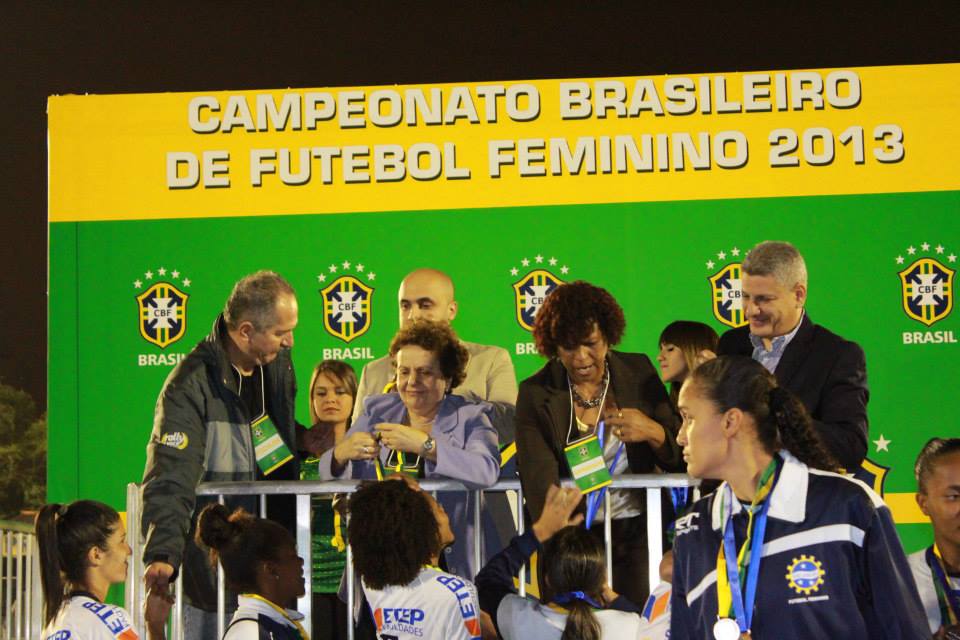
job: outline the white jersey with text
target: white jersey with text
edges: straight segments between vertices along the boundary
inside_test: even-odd
[[[102,603],[95,599],[86,595],[74,595],[64,601],[52,622],[44,628],[40,638],[44,640],[138,640],[139,635],[132,626],[130,615],[120,606]]]
[[[477,596],[475,587],[470,581],[431,567],[426,567],[406,586],[390,586],[382,590],[371,589],[364,584],[364,591],[376,625],[378,637],[383,640],[477,640],[481,637]]]

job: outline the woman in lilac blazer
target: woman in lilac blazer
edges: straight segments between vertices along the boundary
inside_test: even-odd
[[[367,397],[362,413],[338,445],[321,456],[318,467],[321,479],[363,478],[373,479],[400,472],[413,477],[456,480],[471,489],[487,488],[497,482],[499,471],[498,437],[488,417],[490,404],[470,402],[459,396],[450,394],[450,390],[462,382],[469,356],[449,325],[420,320],[400,330],[392,341],[389,352],[397,367],[397,392]],[[447,567],[452,572],[471,579],[480,568],[474,564],[473,499],[467,492],[439,492],[438,499],[448,513],[457,542],[445,554]]]

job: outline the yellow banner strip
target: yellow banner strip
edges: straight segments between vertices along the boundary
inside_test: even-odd
[[[301,214],[793,196],[957,190],[960,185],[952,144],[960,135],[960,64],[539,81],[228,92],[53,97],[49,99],[49,217],[52,222]]]

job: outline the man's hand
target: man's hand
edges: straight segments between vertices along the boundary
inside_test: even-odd
[[[174,567],[168,563],[160,561],[155,561],[148,565],[145,570],[144,577],[145,587],[148,592],[158,588],[158,592],[166,594],[170,580],[174,572]]]
[[[147,592],[147,599],[144,605],[144,614],[149,630],[152,630],[151,634],[165,625],[172,601],[172,596],[169,591],[169,584],[174,572],[174,567],[167,562],[155,561],[146,567],[144,575],[145,588]]]
[[[555,486],[550,486],[547,492],[544,507],[540,517],[533,526],[533,532],[539,542],[543,543],[563,528],[580,524],[583,520],[583,513],[572,517],[571,516],[579,504],[582,497],[581,491],[577,487],[563,488]]]

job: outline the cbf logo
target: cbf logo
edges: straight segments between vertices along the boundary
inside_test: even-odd
[[[513,284],[516,318],[521,327],[528,331],[532,331],[536,315],[548,295],[558,286],[565,282],[545,267],[556,269],[559,262],[555,256],[545,260],[544,255],[538,254],[533,259],[534,268]],[[530,268],[531,260],[525,256],[521,261],[522,268]],[[562,275],[566,275],[570,268],[566,265],[560,265],[559,270]],[[511,276],[517,277],[520,273],[521,269],[514,267],[510,271]]]
[[[708,277],[711,294],[711,306],[714,317],[720,322],[733,328],[744,326],[748,323],[745,317],[742,301],[742,268],[739,259],[741,252],[740,248],[734,247],[729,254],[734,261],[723,264],[718,271]],[[728,252],[720,250],[717,254],[717,260],[722,262],[728,259]],[[706,262],[707,269],[712,271],[718,264],[711,259]]]
[[[325,283],[328,278],[334,278],[330,284],[320,290],[324,308],[323,315],[324,327],[329,334],[348,343],[367,332],[372,324],[372,300],[374,289],[359,278],[364,278],[368,281],[375,281],[376,273],[368,271],[365,265],[361,263],[354,265],[348,260],[338,264],[330,264],[326,271],[317,276],[319,283]],[[337,275],[338,271],[347,271],[352,269],[357,275]]]
[[[189,296],[184,290],[191,285],[190,279],[185,277],[181,278],[181,273],[176,269],[169,271],[161,266],[155,272],[151,270],[145,272],[142,279],[136,279],[133,283],[134,288],[142,291],[136,298],[138,309],[138,324],[140,335],[147,341],[163,349],[179,340],[185,335],[187,323],[187,304]]]
[[[814,556],[802,555],[798,558],[793,558],[791,563],[787,567],[786,579],[790,588],[794,589],[797,594],[808,595],[817,591],[824,582],[825,571],[823,570],[821,562],[817,561]]]
[[[948,267],[935,257],[921,257],[916,259],[898,274],[900,278],[903,308],[907,316],[929,327],[949,315],[953,307],[953,278],[955,270]],[[916,255],[916,247],[910,245],[906,252],[909,258]],[[920,245],[921,251],[930,251],[930,244],[925,242]],[[936,254],[943,254],[945,250],[941,244],[935,248]],[[950,262],[956,262],[956,254],[951,254],[946,258]],[[897,257],[897,264],[903,264],[907,261],[901,255]]]

